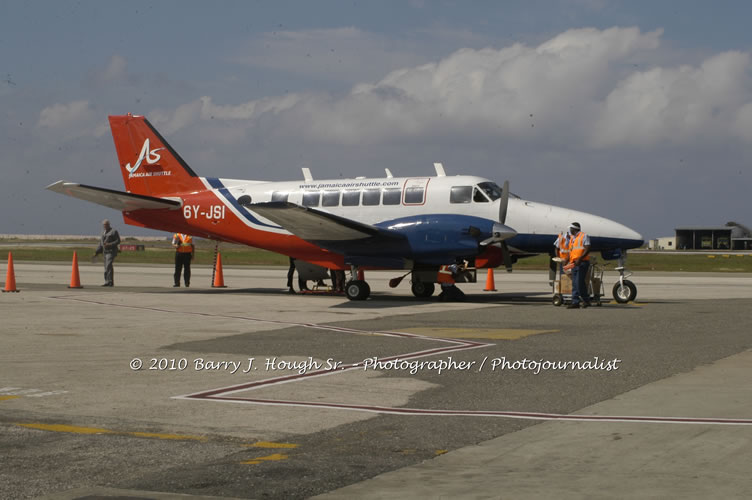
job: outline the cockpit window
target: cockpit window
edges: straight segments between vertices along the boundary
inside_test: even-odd
[[[477,187],[475,187],[473,191],[473,201],[482,203],[485,202],[489,202],[489,200],[486,196],[482,190]]]
[[[501,198],[502,193],[502,189],[495,183],[491,182],[478,183],[478,187],[493,201],[497,200],[497,199]]]
[[[502,189],[496,183],[488,181],[490,182],[483,182],[478,184],[478,186],[493,202],[501,197],[502,193]],[[509,194],[510,198],[515,198],[519,199],[520,197],[515,194],[510,192]],[[474,201],[479,201],[478,199]]]

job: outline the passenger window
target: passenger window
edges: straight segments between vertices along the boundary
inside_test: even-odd
[[[367,189],[363,191],[362,205],[367,206],[372,206],[379,205],[380,201],[381,189]]]
[[[476,202],[487,202],[489,201],[487,197],[477,188],[474,189],[474,193],[473,200]]]
[[[340,196],[340,191],[324,191],[322,199],[322,206],[327,207],[339,206]]]
[[[450,203],[470,203],[472,198],[473,186],[455,186],[451,188],[450,197]]]
[[[401,195],[402,192],[400,188],[386,188],[383,192],[383,205],[400,205]]]
[[[425,189],[421,186],[416,186],[414,187],[409,187],[405,190],[405,194],[404,199],[405,204],[422,204],[424,200],[424,195]]]
[[[342,206],[358,206],[360,202],[360,190],[356,191],[345,191],[342,195]]]
[[[302,205],[308,207],[317,207],[319,204],[320,192],[304,192],[303,195]]]
[[[272,195],[271,201],[274,202],[287,202],[288,200],[289,193],[285,192],[273,192]]]

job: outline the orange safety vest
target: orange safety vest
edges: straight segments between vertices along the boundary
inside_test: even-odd
[[[568,235],[562,232],[559,236],[557,241],[558,255],[564,263],[569,261],[569,254],[570,250],[569,249]]]
[[[178,244],[176,251],[179,253],[192,253],[193,251],[192,236],[179,233],[175,233],[173,237],[173,244]]]
[[[444,265],[439,268],[437,279],[438,283],[454,284],[455,282],[452,271],[450,270],[449,265]]]
[[[570,260],[573,261],[581,257],[585,252],[585,248],[583,243],[585,236],[584,232],[580,231],[575,237],[571,239],[569,248],[570,254]],[[582,260],[589,261],[590,257],[589,252]]]

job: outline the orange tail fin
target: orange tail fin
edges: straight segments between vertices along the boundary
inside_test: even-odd
[[[131,193],[160,197],[185,192],[192,192],[203,189],[203,184],[195,173],[149,122],[145,117],[128,114],[123,116],[108,116],[126,190]]]

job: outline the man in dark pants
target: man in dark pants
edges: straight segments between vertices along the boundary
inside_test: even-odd
[[[585,308],[590,306],[590,298],[586,281],[590,263],[590,238],[582,231],[579,223],[573,222],[569,228],[571,236],[569,257],[572,265],[572,302],[567,308],[572,309],[580,307],[580,299],[583,303],[581,307]]]
[[[288,293],[295,293],[293,286],[293,278],[295,270],[295,258],[291,257],[289,259],[289,267],[287,277],[287,281]],[[298,281],[300,290],[308,290],[306,280],[302,279],[299,271],[298,275],[299,275]]]
[[[174,233],[172,241],[172,246],[176,249],[175,258],[174,287],[180,287],[180,281],[181,271],[183,271],[185,286],[189,288],[191,275],[190,264],[194,257],[195,248],[192,242],[192,236],[180,233]]]
[[[120,240],[119,233],[111,227],[109,220],[106,219],[102,221],[103,229],[99,244],[95,252],[94,257],[100,254],[104,254],[104,274],[105,282],[102,286],[114,287],[114,272],[113,263],[119,249]]]

